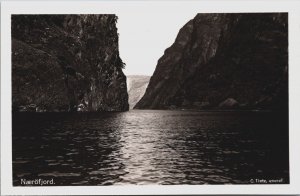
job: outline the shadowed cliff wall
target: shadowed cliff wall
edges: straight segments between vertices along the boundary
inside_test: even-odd
[[[126,83],[126,77],[122,71],[124,64],[119,56],[118,41],[118,35],[116,26],[117,16],[113,15],[12,15],[12,103],[14,111],[120,111],[124,111],[128,110],[128,97]]]
[[[226,109],[235,109],[239,108],[252,109],[287,109],[288,103],[288,17],[287,13],[248,13],[243,14],[199,14],[182,27],[178,34],[176,39],[172,46],[165,50],[164,54],[158,61],[155,72],[151,78],[145,94],[135,107],[141,109],[174,109],[178,108],[203,109],[211,108]]]

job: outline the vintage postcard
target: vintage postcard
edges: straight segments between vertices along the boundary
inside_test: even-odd
[[[213,1],[62,1],[30,2],[6,1],[1,4],[1,193],[8,195],[25,194],[189,194],[299,194],[299,141],[298,104],[299,92],[299,52],[300,14],[299,3],[292,1],[223,1],[217,3]]]

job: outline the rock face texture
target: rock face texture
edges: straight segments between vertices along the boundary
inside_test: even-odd
[[[136,75],[131,75],[127,76],[127,86],[129,98],[129,106],[131,110],[136,104],[143,96],[145,92],[149,82],[150,78],[150,76]]]
[[[182,27],[175,41],[172,46],[165,50],[164,54],[159,60],[155,71],[144,96],[138,103],[135,108],[144,109],[167,109],[188,108],[193,109],[222,108],[226,109],[233,108],[260,109],[288,109],[288,13],[245,13],[243,14],[199,14]]]
[[[116,26],[117,16],[113,15],[12,15],[12,103],[14,111],[125,111],[129,109],[126,82],[126,77],[122,71],[124,64],[119,56],[118,43],[118,35]]]

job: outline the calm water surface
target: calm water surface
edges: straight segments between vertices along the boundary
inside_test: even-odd
[[[139,184],[245,184],[252,183],[251,179],[272,179],[279,180],[279,183],[289,183],[288,146],[288,124],[287,115],[268,112],[208,112],[186,111],[133,110],[128,112],[86,113],[13,113],[13,182],[15,186],[21,185],[21,179],[53,179],[56,185],[106,185]]]

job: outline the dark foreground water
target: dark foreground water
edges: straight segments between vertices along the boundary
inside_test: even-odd
[[[134,110],[129,112],[93,113],[13,113],[13,185],[24,185],[24,181],[39,179],[52,181],[56,185],[105,185],[128,184],[245,184],[266,182],[270,183],[289,183],[288,142],[288,124],[287,115],[268,112],[208,112],[186,111],[164,111]]]

